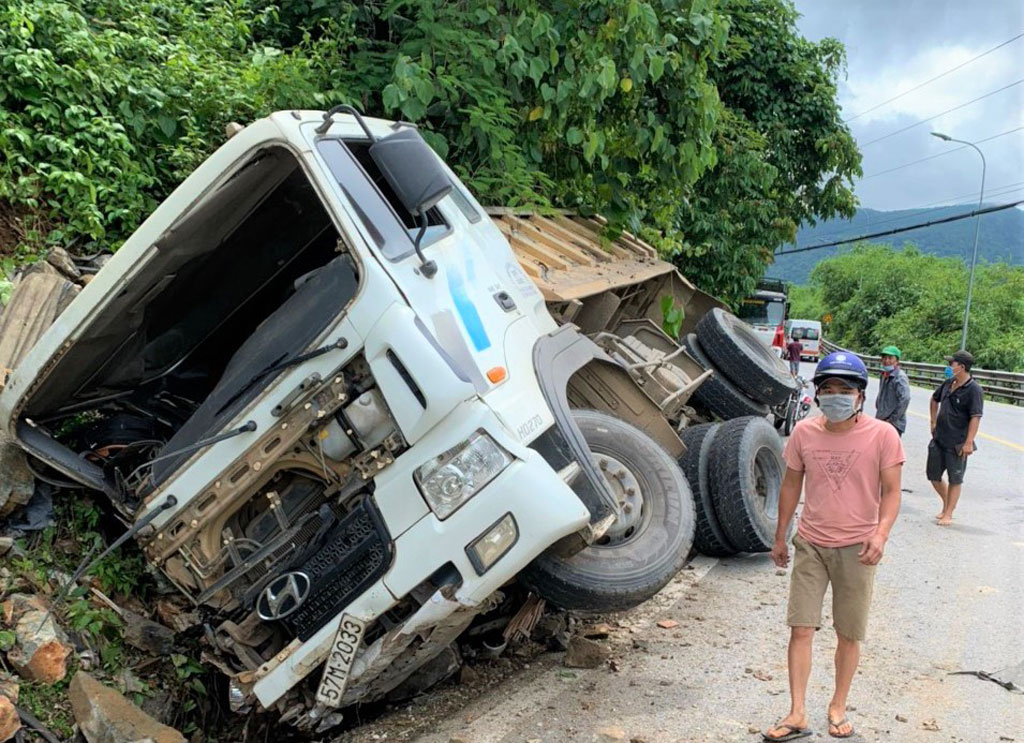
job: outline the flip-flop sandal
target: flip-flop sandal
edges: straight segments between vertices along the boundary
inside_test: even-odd
[[[829,735],[834,738],[839,738],[843,739],[852,737],[855,733],[855,730],[851,724],[851,730],[845,734],[832,733],[831,728],[834,727],[838,729],[849,722],[848,718],[844,716],[840,721],[836,722],[829,718],[828,723],[830,728],[829,732]]]
[[[789,724],[779,724],[772,726],[772,730],[785,729],[790,732],[780,737],[773,737],[766,734],[768,733],[762,733],[763,741],[770,743],[777,743],[796,740],[802,738],[811,736],[814,732],[809,728],[802,728],[798,726]]]

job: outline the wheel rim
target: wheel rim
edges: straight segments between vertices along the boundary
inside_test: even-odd
[[[631,470],[614,457],[604,454],[594,453],[594,461],[600,469],[620,506],[621,511],[613,524],[593,545],[599,547],[613,547],[628,542],[641,532],[648,519],[648,509],[644,508],[643,492],[638,480]]]
[[[761,502],[764,512],[769,519],[777,522],[779,509],[779,489],[781,485],[781,476],[777,459],[773,451],[763,446],[757,452],[751,464],[754,487],[756,493]]]

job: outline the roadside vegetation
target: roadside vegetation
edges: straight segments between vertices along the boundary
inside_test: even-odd
[[[830,313],[833,319],[825,334],[829,340],[854,350],[876,355],[884,345],[894,344],[900,347],[906,360],[943,364],[943,357],[959,347],[969,270],[962,260],[924,254],[912,246],[899,251],[887,246],[861,245],[846,253],[821,261],[813,270],[808,284],[792,290],[791,317],[821,320]],[[973,291],[967,348],[974,356],[980,368],[1024,372],[1024,267],[997,263],[978,263]]]
[[[225,123],[251,121],[274,110],[351,103],[370,114],[413,121],[485,203],[563,207],[605,214],[614,227],[642,233],[703,287],[733,302],[750,292],[778,244],[794,237],[799,222],[854,214],[851,177],[859,172],[860,155],[837,110],[836,83],[844,64],[844,49],[836,40],[806,41],[796,32],[796,13],[789,0],[594,0],[588,3],[484,0],[440,4],[427,0],[328,3],[317,0],[159,0],[12,0],[0,8],[0,249],[5,274],[56,244],[82,255],[116,248],[170,191],[223,140]]]

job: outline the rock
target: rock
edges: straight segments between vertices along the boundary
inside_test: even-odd
[[[145,698],[142,704],[142,710],[160,723],[168,724],[173,720],[177,711],[177,703],[173,695],[169,692],[165,690],[152,690],[149,696]]]
[[[68,279],[76,281],[81,277],[81,273],[75,264],[67,251],[59,247],[55,247],[50,250],[46,257],[46,261]]]
[[[574,636],[569,641],[564,660],[564,665],[571,668],[593,669],[603,665],[610,657],[610,649],[594,641],[578,636]]]
[[[625,740],[625,731],[619,726],[612,726],[601,728],[596,731],[594,740],[598,743],[620,743]]]
[[[582,633],[583,637],[593,639],[605,639],[615,630],[607,623],[603,622],[598,624],[590,626],[584,629]]]
[[[778,568],[775,572],[776,576],[783,576],[787,575],[787,570],[782,568]]]
[[[896,713],[895,717],[896,721],[903,723],[907,723],[909,719],[902,715]]]
[[[748,733],[751,734],[758,734],[762,732],[761,729],[756,726],[752,725],[748,725]]]
[[[929,719],[922,723],[922,729],[930,731],[939,731],[940,728],[937,722],[933,719]]]
[[[162,624],[178,633],[183,632],[201,623],[201,615],[195,611],[188,611],[172,599],[162,599],[156,602],[156,616]]]
[[[48,615],[47,606],[37,597],[24,594],[12,594],[3,605],[3,614],[6,625],[13,626],[16,639],[15,645],[7,654],[8,660],[22,678],[51,684],[62,680],[67,672],[67,661],[73,649],[52,615]]]
[[[89,743],[129,743],[149,739],[156,743],[184,743],[185,739],[178,731],[156,721],[113,689],[105,686],[88,674],[80,671],[72,679],[68,692],[75,718],[81,731]]]
[[[174,644],[175,633],[171,629],[125,609],[122,616],[123,622],[123,639],[129,644],[152,655],[161,656],[169,654]]]
[[[474,668],[468,665],[463,665],[460,671],[459,680],[460,684],[467,685],[472,685],[478,683],[481,679],[481,674]]]
[[[669,619],[657,621],[657,626],[663,629],[672,629],[678,626],[679,622],[675,620]]]
[[[648,743],[647,739],[646,738],[638,737],[633,737],[631,738],[630,739],[630,743]]]
[[[772,675],[766,672],[758,670],[753,672],[753,677],[759,680],[764,681],[770,681],[774,678]]]
[[[449,738],[449,743],[471,743],[468,737],[460,735],[454,735]]]
[[[0,696],[0,742],[10,741],[14,737],[22,727],[18,713],[12,701],[5,696]]]
[[[0,517],[5,517],[19,507],[28,503],[34,493],[35,479],[28,467],[25,452],[0,431]],[[0,389],[2,388],[5,377],[4,368],[0,368]],[[4,554],[12,547],[9,543],[6,548],[0,550],[0,554]],[[4,364],[0,359],[0,367]]]
[[[20,685],[16,677],[8,673],[0,672],[0,696],[7,698],[13,703],[17,704],[20,689]]]

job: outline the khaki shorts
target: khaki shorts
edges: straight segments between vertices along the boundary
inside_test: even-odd
[[[849,639],[861,640],[865,638],[876,567],[862,564],[857,557],[862,544],[838,548],[821,547],[811,544],[797,534],[793,540],[795,551],[787,614],[787,624],[792,627],[821,627],[823,600],[828,584],[832,583],[833,599],[833,625],[837,633]]]

